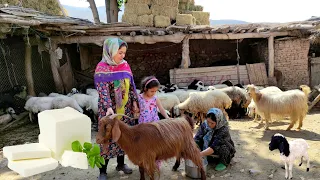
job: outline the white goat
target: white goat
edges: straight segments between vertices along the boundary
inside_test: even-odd
[[[278,133],[274,135],[273,135],[269,144],[269,150],[272,151],[278,148],[280,152],[280,156],[281,160],[285,163],[285,178],[288,179],[292,179],[292,170],[294,162],[297,159],[301,159],[299,166],[301,166],[303,162],[303,158],[307,159],[307,172],[309,171],[310,167],[310,163],[308,153],[309,146],[307,142],[303,139],[296,139],[288,142],[286,138],[282,135],[282,134]]]
[[[284,116],[286,115],[290,116],[291,122],[287,130],[291,129],[297,121],[299,121],[299,125],[297,129],[299,130],[301,129],[303,120],[307,114],[308,110],[307,98],[308,94],[303,92],[299,90],[292,90],[281,92],[274,94],[263,94],[253,85],[247,85],[247,91],[250,96],[254,101],[258,110],[263,113],[266,121],[265,129],[269,129],[269,122],[272,114]]]
[[[257,109],[255,104],[253,100],[254,99],[252,99],[248,107],[248,115],[249,117],[253,117],[254,115],[254,121],[258,121],[258,116],[263,117],[264,117],[262,113]],[[264,94],[269,94],[283,92],[278,87],[274,86],[270,86],[260,90],[261,93]],[[271,115],[272,119],[274,116],[275,115]]]

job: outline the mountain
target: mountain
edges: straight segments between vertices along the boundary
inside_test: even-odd
[[[226,19],[222,19],[220,20],[210,20],[210,25],[218,25],[233,24],[248,24],[249,22],[238,20]]]
[[[91,21],[93,21],[93,18],[91,10],[88,6],[88,8],[76,7],[64,5],[63,6],[67,11],[69,16],[78,18],[87,19]],[[210,24],[213,25],[234,24],[245,24],[249,23],[244,21],[238,20],[227,19],[223,19],[221,20],[210,20]],[[106,17],[105,6],[99,6],[101,7],[97,7],[100,20],[100,21],[105,22],[106,22]],[[118,18],[119,16],[119,21],[121,21],[124,10],[124,7],[122,7],[120,12],[119,13]]]

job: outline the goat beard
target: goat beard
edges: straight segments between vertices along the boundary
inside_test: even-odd
[[[108,147],[109,143],[105,143],[103,144],[102,145],[102,154],[107,154],[108,152]]]

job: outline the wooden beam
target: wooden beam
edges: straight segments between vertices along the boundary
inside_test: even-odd
[[[56,91],[59,93],[64,93],[64,88],[62,80],[60,76],[58,68],[60,67],[60,63],[56,53],[57,46],[58,48],[57,44],[51,41],[51,48],[49,52],[50,52],[50,61],[52,73],[54,81],[56,87]]]
[[[56,37],[52,37],[51,39],[59,44],[71,44],[75,43],[84,44],[93,43],[102,46],[105,39],[113,37],[117,37],[120,38],[128,43],[152,44],[154,44],[160,42],[164,42],[181,43],[185,36],[185,35],[181,33],[177,33],[172,35],[156,36],[141,36],[143,35],[135,36],[85,36],[73,36],[66,38],[64,38],[60,36]]]
[[[25,70],[27,85],[28,91],[28,95],[35,96],[36,96],[36,94],[34,88],[34,82],[32,72],[32,46],[27,42],[25,42]]]
[[[89,49],[88,47],[83,45],[79,45],[80,52],[80,56],[81,70],[85,70],[89,68],[90,68],[91,63],[90,62],[89,53]]]
[[[271,35],[268,39],[268,72],[269,78],[275,77],[274,76],[274,67],[275,69],[274,64],[274,37],[272,36]]]
[[[189,48],[189,38],[187,37],[183,40],[182,47],[182,59],[181,63],[180,68],[188,68],[190,66],[191,62],[190,63]]]
[[[59,44],[63,44],[84,43],[84,44],[89,43],[93,43],[102,46],[105,39],[112,37],[117,37],[122,39],[129,43],[152,44],[160,42],[164,42],[181,43],[186,35],[180,32],[181,33],[176,33],[171,35],[157,36],[145,36],[141,35],[137,36],[85,36],[73,36],[65,38],[60,36],[52,37],[51,39]],[[205,34],[203,33],[191,34],[189,39],[234,39],[257,38],[267,38],[271,36],[275,37],[278,36],[287,36],[291,34],[288,32],[262,32],[258,33],[250,33],[234,34],[230,33],[224,34]],[[127,31],[132,31],[131,29]]]

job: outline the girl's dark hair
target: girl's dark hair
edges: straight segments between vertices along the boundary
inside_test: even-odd
[[[217,122],[216,119],[216,117],[214,113],[210,113],[206,115],[206,118],[210,118],[212,121]]]
[[[129,48],[128,47],[127,43],[123,43],[119,46],[119,50],[120,49],[123,47]]]
[[[156,77],[154,76],[147,76],[149,77],[145,77],[141,82],[141,93],[145,92],[145,88],[147,90],[155,87],[159,87],[160,85],[159,81],[157,80],[153,80],[149,82],[148,81]],[[148,83],[146,86],[147,81]]]

